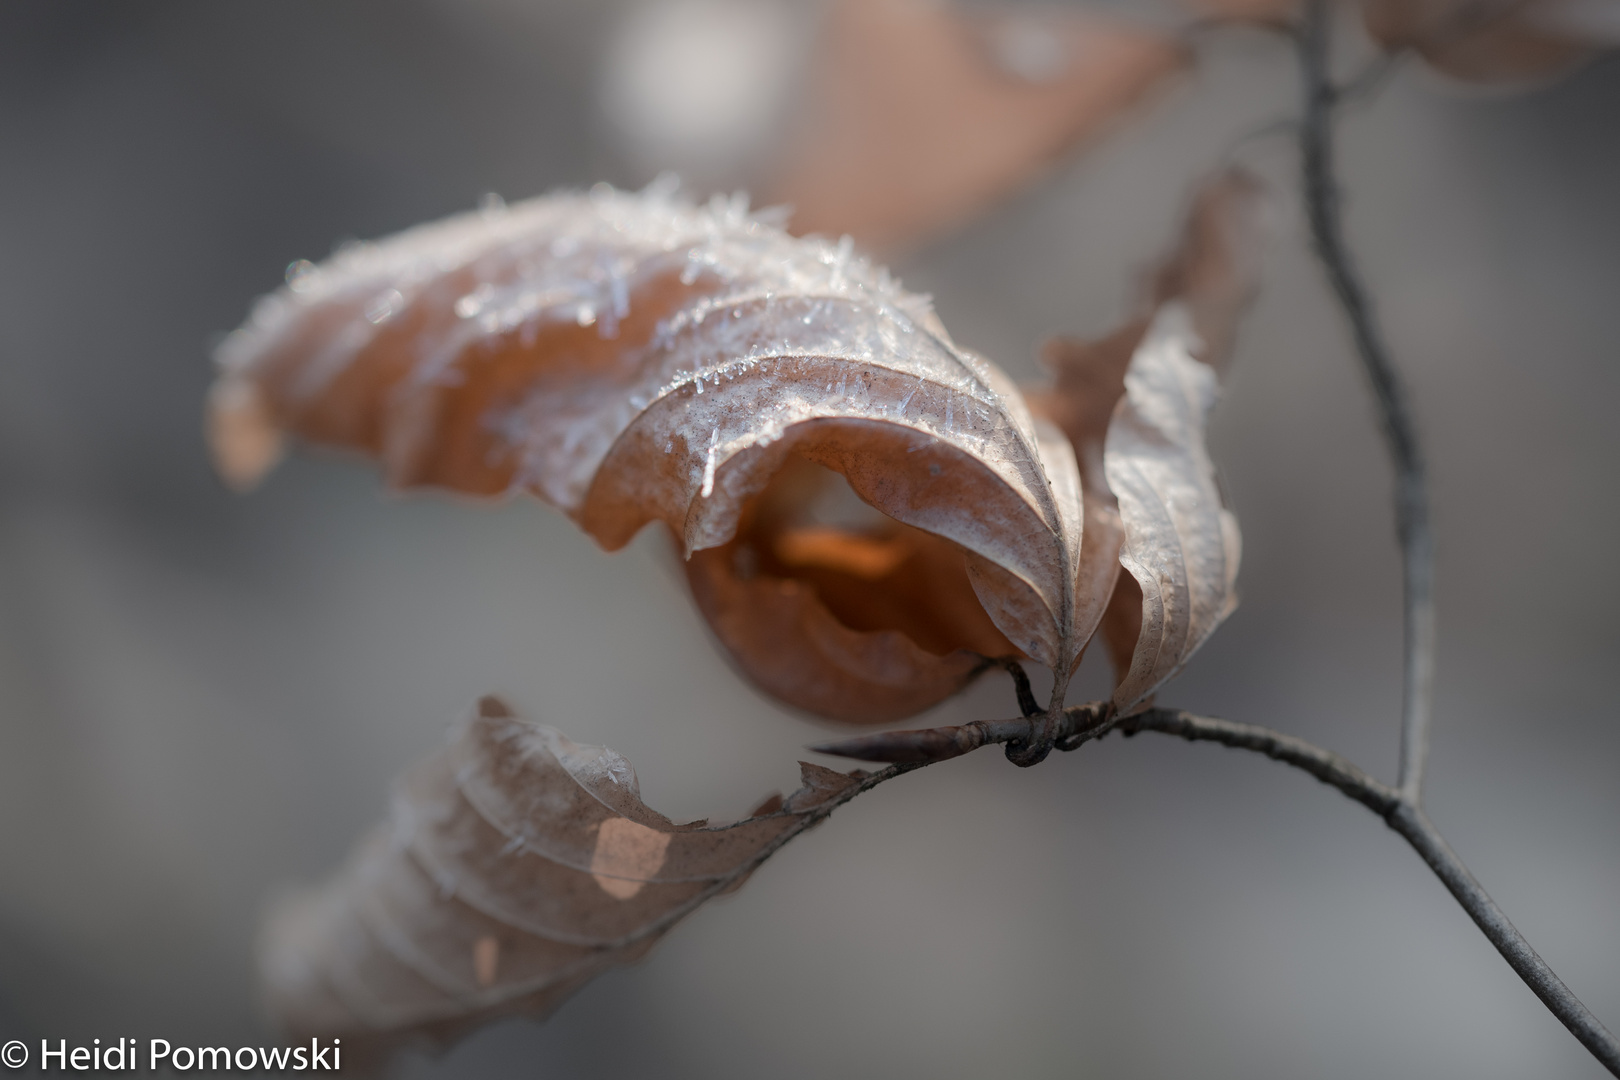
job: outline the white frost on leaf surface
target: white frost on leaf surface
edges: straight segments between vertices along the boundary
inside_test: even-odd
[[[909,715],[953,692],[980,667],[983,649],[1019,650],[1067,676],[1094,627],[1078,614],[1099,609],[1105,597],[1076,597],[1081,521],[1075,458],[1061,440],[1042,439],[1017,387],[994,365],[953,343],[930,307],[842,241],[792,237],[739,196],[692,206],[662,182],[637,195],[597,188],[484,209],[343,250],[321,266],[302,263],[220,349],[219,401],[251,401],[254,415],[288,434],[377,456],[395,487],[433,487],[492,497],[528,491],[564,510],[605,547],[619,548],[650,520],[664,522],[691,555],[736,541],[741,520],[792,457],[842,474],[857,494],[895,522],[960,548],[954,567],[964,593],[976,593],[995,629],[948,628],[930,652],[873,618],[836,626],[815,595],[758,589],[727,561],[698,567],[700,604],[744,671],[789,703],[842,719],[883,720]],[[227,446],[236,411],[215,416],[215,438]],[[739,615],[736,607],[763,604],[780,611]],[[876,579],[861,587],[879,597],[892,585]]]
[[[409,370],[387,403],[385,446],[395,481],[410,484],[414,457],[431,449],[436,427],[419,421],[437,392],[471,378],[477,350],[534,341],[547,326],[589,327],[603,341],[616,338],[634,295],[656,279],[674,274],[688,287],[713,278],[692,292],[700,298],[657,324],[668,341],[695,324],[707,327],[711,352],[742,360],[749,352],[726,348],[728,335],[762,346],[738,325],[737,304],[790,294],[867,303],[908,321],[933,322],[927,299],[907,294],[883,271],[839,257],[835,246],[793,240],[772,224],[772,213],[749,214],[746,197],[717,198],[699,208],[674,197],[674,183],[662,180],[636,196],[599,185],[588,194],[548,196],[510,205],[497,203],[376,242],[348,244],[318,266],[300,261],[284,288],[258,302],[248,322],[221,345],[216,358],[224,375],[260,376],[280,362],[297,368],[296,376],[275,396],[284,417],[316,405],[339,375],[388,351]],[[576,509],[602,456],[633,415],[631,401],[705,376],[703,358],[683,355],[657,365],[643,354],[612,370],[581,374],[564,387],[543,383],[510,414],[484,418],[503,429],[525,465],[518,479],[564,510]],[[626,342],[626,353],[647,342]]]
[[[1115,689],[1114,703],[1124,713],[1140,705],[1182,666],[1235,607],[1240,540],[1236,519],[1223,505],[1214,467],[1205,448],[1206,420],[1220,393],[1215,370],[1193,358],[1199,346],[1185,305],[1173,301],[1162,306],[1125,372],[1125,396],[1109,427],[1104,458],[1107,481],[1117,498],[1125,537],[1119,561],[1142,589],[1142,622],[1130,667]]]

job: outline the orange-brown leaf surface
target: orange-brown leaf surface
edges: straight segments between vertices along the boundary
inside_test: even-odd
[[[1252,175],[1233,169],[1204,184],[1197,194],[1176,251],[1154,275],[1146,312],[1099,342],[1057,339],[1047,345],[1044,359],[1054,372],[1054,387],[1032,400],[1034,409],[1061,427],[1076,449],[1085,488],[1085,564],[1097,574],[1094,594],[1118,561],[1129,573],[1114,586],[1103,629],[1119,677],[1113,701],[1122,712],[1142,706],[1159,686],[1176,673],[1236,605],[1235,582],[1241,547],[1236,518],[1225,508],[1204,442],[1205,421],[1218,396],[1218,375],[1229,359],[1239,320],[1252,299],[1259,273],[1261,188]]]
[[[878,722],[910,715],[956,691],[991,654],[1024,653],[1060,672],[1060,693],[1107,600],[1081,572],[1081,480],[1069,442],[1033,420],[1018,389],[992,364],[954,344],[924,299],[907,293],[843,242],[793,238],[734,199],[696,207],[657,187],[635,196],[600,186],[588,195],[557,195],[468,214],[342,251],[320,267],[301,262],[220,350],[211,429],[226,476],[243,483],[272,461],[279,431],[379,458],[392,485],[494,497],[529,491],[566,512],[604,547],[618,549],[648,522],[662,522],[682,545],[697,603],[739,667],[763,688],[788,703],[837,719]],[[817,492],[846,485],[868,520],[817,519]]]
[[[850,233],[872,248],[893,252],[960,223],[1045,170],[1064,152],[1103,133],[1139,100],[1186,64],[1186,51],[1170,36],[1097,13],[1024,9],[968,14],[930,0],[836,0],[827,16],[798,133],[783,155],[770,196],[793,205],[795,232]]]
[[[397,781],[389,821],[361,844],[340,874],[314,890],[287,898],[272,912],[260,944],[260,969],[275,1020],[293,1037],[342,1037],[352,1059],[380,1056],[404,1041],[441,1043],[494,1018],[517,1014],[543,1019],[586,982],[612,965],[635,962],[675,923],[710,897],[737,887],[764,858],[857,791],[862,777],[804,764],[802,788],[787,798],[772,797],[751,816],[730,825],[676,824],[643,804],[631,765],[611,750],[575,744],[552,728],[518,718],[499,699],[485,698],[455,728],[453,741]]]
[[[1365,23],[1371,35],[1387,48],[1412,48],[1436,69],[1463,81],[1490,83],[1531,81],[1562,73],[1606,45],[1612,45],[1620,25],[1620,12],[1613,0],[1364,0]]]

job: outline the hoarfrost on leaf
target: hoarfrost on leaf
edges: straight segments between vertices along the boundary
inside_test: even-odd
[[[843,240],[797,239],[749,212],[743,196],[692,206],[662,184],[636,196],[599,185],[583,196],[563,194],[477,211],[344,251],[267,299],[221,349],[215,444],[239,481],[267,463],[266,455],[229,454],[241,402],[254,402],[262,427],[377,456],[396,488],[440,488],[489,497],[529,491],[565,511],[606,548],[619,548],[649,521],[663,522],[684,550],[695,599],[739,667],[766,690],[793,705],[848,721],[885,721],[915,713],[957,690],[993,656],[1023,652],[1060,672],[1056,700],[1096,623],[1076,616],[1100,608],[1107,596],[1076,597],[1081,515],[1054,491],[1080,490],[1073,452],[1040,434],[1019,392],[995,366],[954,344],[924,298],[909,294]],[[876,527],[846,532],[839,545],[795,545],[813,490],[840,481],[886,516]],[[860,550],[895,544],[906,554],[874,577]],[[387,318],[375,320],[378,295],[387,297]],[[758,568],[746,581],[734,573],[744,563]]]

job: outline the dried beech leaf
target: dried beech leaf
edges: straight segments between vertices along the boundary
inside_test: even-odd
[[[586,981],[613,965],[635,962],[678,921],[706,899],[741,883],[756,864],[855,788],[860,778],[805,763],[803,789],[732,825],[675,824],[642,804],[632,767],[612,750],[575,744],[551,728],[516,718],[501,701],[486,697],[456,728],[453,741],[398,781],[388,826],[371,834],[338,876],[310,892],[287,899],[273,912],[261,941],[261,971],[273,1013],[290,1035],[341,1037],[352,1054],[376,1056],[405,1041],[442,1042],[503,1014],[546,1017]]]
[[[1079,622],[1088,636],[1104,626],[1105,615],[1113,609],[1124,531],[1117,500],[1109,486],[1104,466],[1106,435],[1116,407],[1125,392],[1124,375],[1147,328],[1146,318],[1136,320],[1101,341],[1087,342],[1074,339],[1054,339],[1044,346],[1042,358],[1055,375],[1051,389],[1030,396],[1032,410],[1054,423],[1069,440],[1076,455],[1082,479],[1083,523],[1078,595],[1086,607]],[[1118,635],[1104,634],[1111,647]],[[1128,656],[1122,665],[1116,657],[1116,669],[1128,667]]]
[[[733,199],[695,208],[656,186],[638,197],[601,187],[588,196],[558,195],[454,218],[341,252],[324,265],[296,264],[288,280],[221,349],[214,427],[224,466],[241,424],[269,427],[381,458],[392,484],[494,496],[529,491],[564,510],[605,547],[616,550],[651,520],[664,523],[689,555],[688,575],[701,609],[738,665],[763,688],[790,703],[836,719],[879,722],[909,715],[956,691],[982,664],[981,653],[1023,652],[1066,675],[1093,629],[1082,617],[1106,598],[1077,594],[1082,522],[1076,459],[1064,439],[1039,431],[1016,387],[991,364],[953,344],[925,299],[909,294],[842,243],[792,238]],[[836,473],[861,502],[882,512],[875,525],[827,526],[803,519],[794,476]],[[252,416],[219,403],[253,401]]]
[[[1255,294],[1260,266],[1262,192],[1258,180],[1242,170],[1230,170],[1205,183],[1197,193],[1177,250],[1154,274],[1146,313],[1096,343],[1062,338],[1047,344],[1044,358],[1056,377],[1050,390],[1032,397],[1032,408],[1061,427],[1078,454],[1086,498],[1082,566],[1093,575],[1087,597],[1112,595],[1105,612],[1096,613],[1119,678],[1113,701],[1124,712],[1138,707],[1183,664],[1236,605],[1235,580],[1241,550],[1237,522],[1224,505],[1204,443],[1205,421],[1218,393],[1217,374],[1228,363],[1238,323]]]
[[[1612,0],[1364,0],[1364,16],[1369,33],[1387,48],[1412,48],[1437,70],[1463,81],[1488,83],[1533,81],[1560,74],[1607,45],[1613,46],[1620,23],[1620,6]]]
[[[973,16],[928,0],[836,0],[829,11],[800,129],[784,155],[770,194],[794,207],[794,231],[853,235],[876,249],[894,251],[961,222],[1046,169],[1066,150],[1103,133],[1129,108],[1187,62],[1184,49],[1168,36],[1095,13],[1009,9]]]
[[[1219,395],[1215,370],[1193,358],[1196,341],[1188,308],[1173,301],[1161,307],[1125,374],[1126,393],[1109,429],[1104,460],[1108,482],[1118,501],[1125,537],[1119,560],[1142,592],[1141,626],[1131,665],[1114,692],[1115,706],[1127,713],[1176,672],[1236,606],[1235,582],[1240,554],[1237,520],[1224,506],[1204,440],[1206,418]]]

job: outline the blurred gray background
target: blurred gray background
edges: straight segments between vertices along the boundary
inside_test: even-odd
[[[199,432],[210,346],[295,259],[471,206],[489,190],[513,198],[600,179],[639,184],[649,166],[603,116],[603,73],[624,5],[575,0],[113,3],[13,0],[0,7],[0,1039],[153,1037],[236,1045],[269,1039],[253,999],[251,953],[257,917],[278,886],[327,874],[384,806],[386,786],[480,692],[501,692],[527,714],[627,754],[652,805],[675,816],[734,815],[795,779],[794,759],[825,731],[773,706],[729,674],[652,535],[611,558],[537,502],[477,511],[444,498],[386,499],[369,467],[312,454],[295,458],[249,498],[231,497],[211,475]],[[1405,845],[1361,808],[1300,774],[1255,757],[1151,736],[1106,741],[1023,772],[990,752],[935,768],[863,797],[673,933],[644,964],[599,979],[546,1025],[501,1023],[438,1059],[408,1058],[404,1077],[1598,1077],[1602,1071],[1528,992]],[[1438,523],[1442,641],[1429,811],[1461,855],[1566,981],[1612,1026],[1620,1018],[1620,640],[1620,330],[1620,61],[1521,96],[1462,94],[1411,68],[1344,130],[1351,227],[1413,387],[1432,459]],[[1385,461],[1341,323],[1301,242],[1287,145],[1254,143],[1244,156],[1281,185],[1265,292],[1243,335],[1214,442],[1245,531],[1244,605],[1161,701],[1301,733],[1391,776],[1399,692],[1399,596]],[[1287,49],[1258,32],[1208,36],[1201,68],[1100,148],[897,267],[960,339],[1029,379],[1044,335],[1107,331],[1174,227],[1188,183],[1251,127],[1291,110],[1296,90]],[[1008,683],[992,677],[925,723],[1009,714]]]

